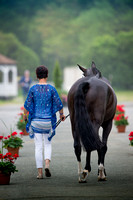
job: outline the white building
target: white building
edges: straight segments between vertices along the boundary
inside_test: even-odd
[[[17,72],[16,61],[15,61],[4,56],[0,54],[0,98],[6,98],[13,97],[17,96],[18,92],[17,79]]]
[[[78,80],[78,79],[83,77],[83,72],[78,68],[80,67],[76,66],[74,67],[68,67],[64,68],[64,76],[63,81],[64,79],[63,85],[63,89],[67,91],[69,91],[69,90],[74,83],[74,82]]]

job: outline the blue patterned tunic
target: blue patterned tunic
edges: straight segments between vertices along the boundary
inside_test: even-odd
[[[27,124],[26,128],[27,132],[29,132],[29,128],[31,124],[31,121],[37,119],[51,119],[53,131],[55,129],[56,119],[56,112],[62,109],[63,107],[61,100],[56,90],[52,85],[48,84],[47,85],[41,84],[36,84],[30,88],[27,98],[24,104],[25,109],[29,111],[28,123]]]

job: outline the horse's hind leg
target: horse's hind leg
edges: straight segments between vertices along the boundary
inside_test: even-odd
[[[80,142],[78,138],[74,138],[74,144],[75,154],[77,158],[78,164],[78,168],[79,182],[81,181],[81,178],[83,171],[81,163],[81,146]]]
[[[98,181],[105,181],[106,179],[106,174],[104,165],[105,155],[107,151],[107,140],[112,127],[112,120],[109,120],[111,121],[107,121],[105,124],[104,122],[102,126],[103,128],[103,132],[102,139],[103,147],[99,150],[98,151]]]
[[[78,144],[75,140],[75,152],[78,162],[78,169],[79,179],[79,183],[86,183],[86,180],[90,171],[91,171],[90,160],[90,158],[91,152],[87,152],[86,161],[86,165],[83,171],[83,168],[82,170],[81,159],[81,146],[79,142]]]
[[[85,183],[88,176],[91,170],[90,161],[91,152],[89,151],[88,150],[86,157],[86,163],[85,168],[82,173],[81,176],[81,180],[80,181],[81,183]]]

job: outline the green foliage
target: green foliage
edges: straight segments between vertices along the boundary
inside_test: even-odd
[[[55,60],[59,60],[62,71],[65,66],[72,66],[78,63],[87,67],[89,62],[90,64],[93,59],[100,69],[103,75],[109,78],[115,88],[132,89],[133,81],[133,55],[133,38],[133,20],[133,1],[131,0],[88,0],[72,0],[74,1],[66,0],[56,0],[52,1],[44,0],[35,0],[29,1],[25,0],[21,1],[16,0],[12,1],[2,0],[0,8],[0,25],[2,33],[0,35],[0,52],[16,60],[18,64],[18,69],[19,75],[23,74],[24,69],[29,69],[33,75],[37,65],[44,64],[49,68],[49,79],[52,80],[52,73]]]
[[[93,58],[92,59],[96,61],[100,67],[98,65],[98,67],[102,72],[102,74],[108,78],[112,82],[113,86],[117,88],[121,88],[121,86],[124,88],[132,89],[132,78],[133,76],[132,63],[133,47],[132,49],[133,43],[133,31],[131,31],[127,33],[125,32],[119,32],[116,36],[104,35],[101,37],[97,38],[91,50],[91,54],[89,55]],[[105,56],[104,61],[103,59],[103,55]]]
[[[11,135],[11,137],[3,141],[3,148],[5,148],[9,147],[14,148],[23,147],[22,142],[23,144],[23,140],[21,138],[14,136]]]
[[[26,123],[23,119],[23,116],[21,115],[17,123],[17,127],[18,129],[23,131],[26,127]]]
[[[116,126],[125,125],[125,126],[129,124],[127,118],[123,115],[125,114],[121,114],[117,115],[117,116],[114,122],[114,123]]]
[[[31,73],[35,71],[35,67],[39,64],[39,59],[35,52],[34,52],[29,48],[23,45],[22,44],[16,37],[15,35],[10,33],[11,34],[5,34],[1,32],[0,33],[0,52],[8,57],[9,57],[16,60],[17,61],[18,71],[19,75],[23,75],[25,69],[30,69],[31,71]]]
[[[53,81],[55,85],[55,87],[60,89],[62,86],[62,75],[60,66],[58,61],[56,61],[55,66],[53,72]]]
[[[16,157],[20,157],[16,154],[15,153],[12,157],[12,155],[9,151],[8,153],[5,154],[7,155],[2,155],[4,154],[0,153],[0,173],[6,174],[10,174],[19,171],[17,170],[16,169],[16,165],[15,167],[14,161],[18,158]]]
[[[13,163],[9,162],[0,162],[0,171],[4,174],[8,174],[13,173],[19,171],[15,169],[17,168],[16,167]]]

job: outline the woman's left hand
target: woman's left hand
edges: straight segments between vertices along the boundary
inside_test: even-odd
[[[26,121],[27,119],[27,114],[23,114],[23,120]]]
[[[64,121],[66,117],[64,116],[66,115],[60,115],[61,122],[62,121]]]

